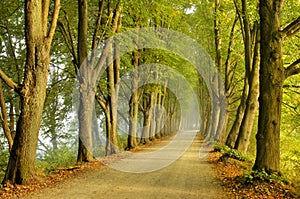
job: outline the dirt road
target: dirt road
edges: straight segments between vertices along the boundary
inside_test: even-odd
[[[36,193],[22,197],[25,199],[33,198],[50,199],[85,199],[97,199],[101,198],[108,199],[157,199],[168,198],[173,199],[177,198],[184,199],[214,198],[218,199],[223,198],[227,198],[219,182],[215,179],[213,171],[208,161],[204,158],[199,159],[199,149],[201,145],[200,140],[196,137],[189,148],[185,151],[181,157],[169,165],[159,170],[145,173],[132,173],[119,171],[107,166],[94,170],[82,173],[76,176],[62,182],[53,187],[46,188]],[[113,165],[124,164],[136,159],[135,157],[144,151],[132,154],[123,159],[113,163]],[[158,144],[152,146],[146,150],[148,152],[152,150],[156,150],[167,145],[169,141],[163,141]],[[133,165],[137,165],[135,162]]]

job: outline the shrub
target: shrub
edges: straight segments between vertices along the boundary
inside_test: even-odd
[[[73,149],[71,149],[67,147],[63,147],[54,151],[47,151],[43,158],[36,161],[36,168],[38,172],[47,173],[49,173],[59,168],[66,168],[72,166],[76,163],[77,152]]]
[[[288,184],[288,180],[282,175],[279,173],[274,173],[276,172],[269,173],[264,170],[256,171],[258,170],[253,170],[249,172],[251,173],[244,172],[243,178],[244,176],[244,182],[247,183],[252,183],[255,181],[270,182],[274,181],[275,182],[286,184]]]
[[[223,158],[229,157],[230,158],[236,159],[242,161],[250,160],[250,158],[244,153],[238,150],[229,148],[228,146],[220,144],[216,144],[214,148],[214,151],[220,152],[221,153]]]

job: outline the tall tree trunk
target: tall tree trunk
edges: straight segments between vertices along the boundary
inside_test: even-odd
[[[167,93],[168,80],[166,80],[165,84],[162,91],[162,88],[160,88],[161,90],[158,94],[157,99],[158,97],[158,101],[157,103],[162,107],[158,110],[155,120],[156,118],[156,138],[161,138],[162,136],[163,126],[166,124],[162,122],[165,122],[166,116],[163,111],[164,111],[163,109],[165,106],[165,101]]]
[[[147,110],[145,111],[144,112],[144,119],[143,126],[142,137],[140,142],[142,143],[140,144],[145,144],[149,143],[150,139],[149,141],[150,124],[150,114],[149,112],[151,111]]]
[[[107,57],[107,62],[108,66],[106,70],[107,72],[107,81],[108,85],[107,86],[108,92],[106,106],[107,106],[106,111],[109,111],[105,114],[109,117],[106,121],[107,122],[107,136],[106,155],[114,154],[118,152],[117,126],[117,106],[119,91],[119,87],[118,83],[120,78],[120,69],[119,44],[115,42],[114,47],[111,41],[106,44],[109,54]],[[122,3],[123,2],[119,1],[114,12],[112,24],[112,32],[116,33],[120,30],[121,24],[121,17]],[[108,6],[108,12],[113,12],[110,10],[110,6]]]
[[[162,119],[163,114],[161,109],[162,106],[163,108],[162,101],[162,95],[163,95],[160,87],[160,91],[157,94],[157,103],[160,107],[161,106],[160,108],[156,110],[156,114],[155,121],[156,125],[155,130],[156,133],[155,136],[157,139],[161,138],[160,129],[161,131],[161,122],[163,118]]]
[[[251,70],[247,77],[249,80],[249,95],[246,102],[246,107],[243,119],[240,128],[239,134],[235,144],[234,148],[244,152],[247,152],[248,147],[250,143],[250,139],[258,108],[259,83],[259,58],[260,40],[259,29],[256,24],[254,28],[255,37],[254,35],[255,40],[255,44],[253,52],[254,52]]]
[[[233,125],[232,126],[229,133],[225,144],[231,148],[234,148],[237,137],[238,137],[239,131],[242,121],[246,107],[246,102],[248,97],[249,87],[248,79],[246,78],[245,77],[244,84],[243,92],[242,94],[240,103],[238,107],[238,108]]]
[[[78,12],[79,16],[78,25],[78,38],[77,55],[80,68],[78,79],[80,84],[79,93],[79,108],[78,112],[79,130],[79,143],[78,148],[77,163],[93,161],[92,148],[92,116],[94,105],[95,87],[95,83],[92,78],[93,74],[93,66],[89,66],[88,55],[88,46],[87,42],[88,26],[88,0],[78,0]]]
[[[145,94],[143,101],[143,112],[144,116],[143,121],[143,128],[141,140],[141,144],[145,144],[149,143],[150,131],[150,122],[151,120],[150,115],[151,99],[150,94]]]
[[[92,127],[94,103],[95,97],[95,93],[94,89],[90,87],[89,83],[88,82],[80,85],[80,90],[79,109],[78,113],[79,127],[79,146],[78,150],[77,163],[85,162],[89,162],[94,160],[92,150],[93,152],[92,141]]]
[[[132,75],[133,75],[131,83],[131,89],[132,93],[133,93],[129,102],[129,115],[130,119],[129,124],[129,132],[127,142],[127,149],[134,148],[137,146],[137,130],[138,116],[139,96],[138,85],[139,87],[139,76],[137,68],[139,64],[139,60],[141,55],[141,51],[135,51],[131,54],[133,54],[132,62],[133,66],[136,70],[134,71]]]
[[[199,78],[199,93],[200,103],[198,104],[201,104],[200,111],[199,111],[201,115],[200,116],[201,121],[200,122],[200,131],[202,135],[206,136],[206,135],[208,131],[209,122],[208,118],[210,118],[210,110],[209,112],[210,104],[210,100],[206,100],[209,99],[209,95],[205,86],[204,80]]]
[[[108,39],[102,53],[100,60],[95,60],[95,57],[92,56],[87,60],[88,44],[87,40],[88,36],[88,0],[79,0],[78,3],[79,12],[78,35],[78,59],[81,73],[78,79],[80,83],[80,103],[79,120],[81,128],[79,130],[80,139],[84,139],[84,141],[79,139],[79,146],[77,162],[79,163],[83,161],[92,161],[93,159],[92,153],[93,147],[93,143],[92,136],[94,105],[96,86],[97,80],[102,68],[105,64],[105,60],[108,65],[107,70],[108,88],[109,92],[108,99],[106,103],[96,96],[99,103],[104,110],[107,117],[106,119],[107,125],[107,131],[108,138],[106,148],[106,154],[116,153],[117,145],[117,130],[116,132],[117,124],[117,94],[119,89],[116,84],[119,80],[119,66],[120,68],[119,47],[117,43],[112,49],[112,43],[111,39]],[[111,30],[112,33],[116,33],[120,27],[121,21],[120,17],[122,8],[122,4],[120,2],[114,12],[113,18],[108,18],[112,19]],[[96,47],[98,32],[102,18],[104,4],[102,1],[99,5],[99,14],[94,33],[92,47],[93,51]],[[108,7],[110,14],[112,11]]]
[[[156,89],[151,93],[150,100],[151,100],[150,103],[151,108],[150,109],[150,133],[149,137],[152,142],[155,138],[156,128],[156,116],[157,118],[156,111],[157,107],[155,107],[155,106],[157,102],[157,88],[153,88]]]
[[[251,35],[249,21],[247,13],[246,1],[242,0],[242,19],[240,19],[240,23],[243,29],[244,48],[245,52],[244,51],[245,63],[245,76],[243,92],[241,98],[240,104],[238,108],[235,120],[229,133],[225,144],[231,148],[234,148],[240,132],[240,128],[245,117],[245,111],[247,107],[247,101],[249,93],[249,87],[250,89],[249,82],[249,77],[251,72],[252,58],[252,48]]]
[[[218,130],[221,120],[220,121],[221,111],[221,107],[220,109],[221,103],[220,99],[219,85],[221,80],[217,77],[213,77],[213,84],[214,90],[212,94],[213,95],[212,98],[213,103],[212,112],[211,123],[210,127],[211,127],[209,132],[208,133],[207,137],[211,138],[215,138],[217,136]],[[216,92],[216,93],[214,92],[215,90]]]
[[[117,79],[120,78],[115,76],[116,75],[115,70],[119,70],[115,68],[118,67],[114,61],[113,60],[111,55],[107,59],[108,66],[107,69],[107,76],[108,86],[107,84],[108,91],[107,102],[107,106],[106,110],[108,111],[106,114],[108,118],[107,118],[106,122],[108,122],[106,132],[107,130],[107,138],[106,155],[114,154],[117,153],[118,149],[117,128],[117,110],[118,90],[116,86]],[[110,45],[110,48],[109,46],[111,52],[113,51],[111,43],[106,45]]]
[[[213,93],[213,101],[214,107],[212,107],[212,115],[211,128],[208,137],[214,137],[218,136],[218,131],[220,127],[222,128],[224,124],[223,123],[221,108],[220,107],[222,102],[220,101],[221,97],[223,94],[220,89],[221,81],[222,80],[217,77],[219,76],[214,76],[212,82],[213,80],[214,91],[217,91],[217,93]],[[219,31],[220,22],[218,19],[218,15],[220,7],[220,0],[215,0],[214,21],[214,30],[216,57],[216,66],[218,69],[220,74],[222,74],[222,58],[221,54],[222,44],[222,40],[220,36],[220,29]]]
[[[51,44],[56,27],[57,20],[60,7],[60,1],[56,0],[54,6],[51,25],[49,29],[48,24],[48,17],[50,1],[47,0],[31,1],[26,0],[25,3],[25,23],[26,53],[26,61],[23,84],[19,89],[21,105],[21,111],[17,125],[16,134],[3,183],[21,184],[29,181],[34,175],[34,164],[36,156],[36,149],[38,141],[38,137],[42,116],[43,109],[46,93],[46,89],[48,76],[50,57],[50,50]]]
[[[227,126],[229,118],[229,112],[226,111],[224,120],[222,128],[222,132],[221,130],[218,140],[218,143],[219,141],[222,145],[223,144],[226,142]],[[221,116],[224,114],[222,113],[219,115]]]
[[[259,11],[260,17],[261,45],[260,84],[259,109],[258,130],[256,137],[257,141],[257,150],[255,163],[253,169],[256,170],[264,170],[268,172],[280,172],[280,125],[281,113],[282,91],[283,84],[285,77],[285,72],[282,59],[282,40],[280,30],[280,22],[283,4],[283,0],[260,0],[260,9]]]
[[[230,35],[229,42],[227,50],[227,57],[225,63],[225,86],[224,84],[225,90],[225,95],[227,99],[228,104],[232,103],[231,102],[231,95],[233,88],[232,84],[233,80],[233,78],[236,68],[231,66],[232,52],[232,46],[234,42],[235,36],[236,22],[237,24],[238,19],[237,14],[234,21],[234,22],[232,25]],[[228,123],[229,119],[229,112],[226,110],[224,125],[222,131],[219,141],[220,143],[225,144],[229,135],[227,132]]]
[[[107,69],[107,71],[108,89],[109,93],[107,97],[107,109],[105,109],[109,112],[106,114],[108,117],[107,122],[107,139],[106,154],[108,155],[117,153],[118,149],[117,130],[117,97],[118,93],[116,93],[115,80],[114,68],[115,66],[112,59],[108,57],[108,63],[110,63]]]
[[[257,36],[257,32],[258,28],[256,23],[254,26],[253,35],[251,35],[250,23],[249,21],[247,4],[246,0],[242,0],[242,10],[240,22],[243,29],[244,47],[245,51],[244,55],[245,59],[245,69],[247,75],[244,77],[248,79],[249,87],[248,95],[246,101],[246,106],[239,132],[234,148],[246,152],[250,141],[250,138],[258,106],[257,97],[258,99],[258,62],[254,62],[253,58],[257,61],[259,47],[257,41],[258,37]],[[254,49],[252,49],[253,43],[255,44]],[[255,56],[252,55],[255,53]]]

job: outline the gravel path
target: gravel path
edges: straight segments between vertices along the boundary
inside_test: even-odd
[[[201,141],[196,137],[189,148],[183,154],[180,158],[159,170],[145,173],[133,173],[120,171],[107,166],[81,173],[54,186],[46,188],[27,196],[20,197],[26,199],[34,199],[38,198],[45,199],[96,199],[103,198],[114,199],[160,199],[165,198],[176,199],[178,198],[183,199],[214,198],[218,199],[223,198],[228,198],[223,191],[219,181],[215,178],[215,174],[206,158],[199,158],[199,149],[201,145]],[[112,163],[112,166],[116,167],[127,164],[130,162],[140,167],[137,163],[141,154],[161,148],[166,147],[170,141],[163,141],[158,144],[153,145],[142,152],[133,153],[127,157]],[[170,151],[167,151],[165,158],[153,158],[153,159],[165,161],[169,155]],[[176,147],[171,147],[172,148],[176,151]],[[152,162],[155,164],[160,162]]]

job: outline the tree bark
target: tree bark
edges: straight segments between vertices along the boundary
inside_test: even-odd
[[[285,77],[285,70],[283,66],[282,55],[282,40],[280,30],[280,22],[283,4],[283,0],[260,0],[260,8],[259,12],[260,16],[261,38],[261,44],[260,85],[259,108],[258,131],[256,136],[257,142],[257,150],[255,163],[253,169],[256,170],[264,170],[269,173],[274,172],[280,172],[280,123],[281,113],[282,91],[283,84]]]

